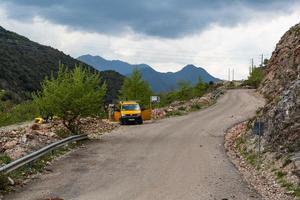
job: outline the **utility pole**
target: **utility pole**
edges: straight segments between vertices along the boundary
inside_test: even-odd
[[[232,70],[232,81],[234,81],[234,67]]]
[[[230,68],[228,68],[228,80],[230,83]]]
[[[264,57],[262,53],[261,55],[261,67],[263,67],[263,61]]]
[[[252,57],[251,62],[251,69],[253,72],[254,66],[254,61]]]

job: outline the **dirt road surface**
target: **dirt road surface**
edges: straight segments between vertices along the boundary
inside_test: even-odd
[[[228,159],[224,151],[223,143],[225,130],[237,122],[244,120],[254,115],[257,108],[263,105],[263,99],[257,96],[253,90],[231,90],[219,99],[218,103],[211,107],[185,116],[176,117],[134,126],[124,126],[110,133],[103,136],[101,140],[92,141],[87,144],[85,149],[80,149],[55,162],[50,168],[54,171],[41,176],[19,191],[6,197],[5,200],[25,200],[46,199],[52,197],[59,197],[66,200],[227,200],[244,200],[261,199],[259,195],[248,186]]]

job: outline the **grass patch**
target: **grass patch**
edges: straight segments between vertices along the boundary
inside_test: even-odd
[[[242,144],[245,144],[245,138],[241,136],[237,138],[235,142],[237,148],[240,149]]]
[[[2,173],[0,173],[0,192],[3,191],[7,190],[9,183],[7,175],[6,175]]]
[[[183,114],[184,113],[178,110],[174,110],[176,111],[169,112],[168,111],[166,115],[167,117],[176,116],[182,116]]]
[[[285,188],[289,191],[292,192],[293,195],[298,199],[300,199],[300,187],[298,185],[294,185],[294,184],[289,182],[285,179],[283,177],[279,179],[278,182],[281,186]]]
[[[257,164],[259,160],[257,159],[259,159],[257,154],[255,153],[248,153],[248,155],[246,155],[245,159],[252,165],[254,166],[257,165]]]
[[[285,158],[283,162],[282,166],[285,167],[291,163],[293,161],[290,159],[290,155],[289,157]]]
[[[62,128],[57,130],[56,129],[55,134],[61,138],[66,138],[72,135],[72,133],[68,130]]]
[[[257,164],[259,160],[258,154],[257,154],[254,152],[248,152],[247,148],[245,144],[246,144],[246,139],[242,136],[241,136],[237,138],[235,142],[236,147],[241,156],[250,164],[254,166],[257,165]]]
[[[37,106],[35,105],[31,102],[27,102],[20,104],[7,109],[6,111],[2,112],[0,112],[0,127],[18,123],[26,121],[32,120],[36,117],[39,116],[39,112]]]
[[[11,162],[11,158],[6,154],[0,154],[0,165],[5,164],[9,164],[7,163]]]
[[[281,185],[281,186],[285,188],[292,193],[292,195],[298,199],[300,199],[300,189],[299,185],[296,185],[287,181],[285,177],[286,177],[287,173],[275,168],[274,168],[270,171],[274,172],[274,173],[276,177],[277,183]]]
[[[196,111],[201,109],[203,107],[201,105],[197,104],[192,104],[191,109],[191,111]]]
[[[187,108],[182,106],[177,108],[179,109],[177,110],[181,111],[185,111],[186,109]]]
[[[287,173],[280,170],[278,171],[276,171],[275,174],[278,180],[279,179],[280,179],[287,175]]]

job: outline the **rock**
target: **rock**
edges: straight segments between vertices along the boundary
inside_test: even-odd
[[[16,146],[15,148],[6,150],[5,153],[13,160],[14,160],[23,156],[26,155],[26,149],[20,146]]]
[[[7,150],[10,149],[14,148],[17,144],[17,141],[15,140],[11,140],[13,141],[10,141],[4,144],[3,149]]]
[[[299,143],[300,141],[300,136],[299,132],[300,128],[300,93],[299,95],[300,87],[300,24],[297,24],[284,34],[276,46],[276,48],[265,70],[266,74],[264,79],[259,88],[259,90],[268,100],[267,104],[263,110],[263,115],[262,119],[267,123],[265,138],[265,144],[272,148],[272,150],[280,152],[296,151],[300,151]]]
[[[8,177],[9,184],[12,186],[15,185],[15,182],[12,178]]]
[[[39,130],[40,129],[40,125],[38,124],[33,124],[31,127],[32,130]]]
[[[21,141],[22,143],[26,143],[27,141],[27,135],[25,133],[23,136],[22,134]]]

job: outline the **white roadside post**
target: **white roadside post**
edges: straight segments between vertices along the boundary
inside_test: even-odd
[[[160,101],[160,97],[158,96],[150,96],[150,109],[152,114],[152,103],[159,103]]]

